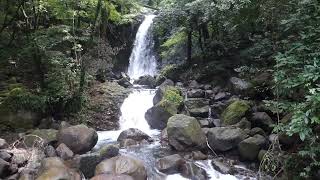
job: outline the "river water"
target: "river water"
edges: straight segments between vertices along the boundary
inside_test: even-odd
[[[156,141],[149,145],[142,145],[119,150],[121,153],[133,156],[143,161],[144,162],[148,172],[148,180],[184,180],[187,179],[178,174],[170,175],[168,176],[158,171],[155,167],[156,159],[164,154],[170,155],[170,149],[161,146],[160,141],[160,131],[150,129],[150,128],[144,116],[147,110],[153,106],[153,98],[155,95],[155,89],[147,89],[140,86],[134,86],[132,92],[125,100],[121,107],[120,128],[119,130],[98,132],[98,142],[96,148],[98,148],[106,144],[116,143],[118,137],[121,132],[130,128],[136,128],[141,130],[150,136]],[[153,40],[150,31],[154,17],[154,15],[146,15],[145,19],[138,30],[134,47],[130,59],[130,64],[128,70],[128,74],[132,80],[144,75],[150,75],[154,76],[156,73],[156,60],[153,51]],[[196,165],[204,169],[212,180],[232,180],[243,179],[243,177],[237,177],[230,175],[225,175],[220,173],[213,168],[210,161],[200,161],[195,163]]]

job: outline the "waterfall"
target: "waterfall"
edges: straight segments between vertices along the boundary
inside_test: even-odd
[[[142,76],[147,75],[155,76],[156,72],[156,67],[157,65],[155,56],[153,50],[154,43],[152,35],[150,28],[152,24],[155,17],[155,15],[146,15],[144,20],[140,26],[136,35],[136,37],[134,45],[129,61],[128,74],[131,79],[137,79]]]

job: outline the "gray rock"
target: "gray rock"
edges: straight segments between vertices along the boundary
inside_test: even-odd
[[[204,160],[208,159],[208,157],[205,153],[204,155],[201,151],[194,151],[193,150],[192,155],[193,160]]]
[[[138,141],[139,142],[143,140],[147,140],[147,141],[151,142],[153,141],[151,137],[145,133],[138,129],[132,128],[130,128],[130,129],[122,131],[119,136],[117,140],[119,143],[127,139],[131,139],[135,141]]]
[[[128,78],[123,77],[122,79],[121,77],[120,81],[119,79],[117,83],[121,86],[126,87],[124,88],[128,88],[134,86],[130,83],[130,79]]]
[[[155,88],[156,86],[156,79],[153,77],[149,75],[144,75],[146,76],[141,76],[138,80],[134,81],[134,84],[137,84],[146,86],[150,88]]]
[[[178,154],[174,154],[174,155],[167,156],[159,159],[157,160],[156,165],[157,169],[161,172],[168,174],[172,174],[179,173],[180,170],[183,164],[186,163],[184,159]]]
[[[4,149],[8,147],[9,146],[5,139],[1,139],[0,137],[0,149]]]
[[[254,127],[256,128],[252,128],[250,131],[249,135],[252,136],[256,135],[257,134],[264,136],[266,136],[266,134],[263,129],[262,129],[258,127]]]
[[[219,93],[215,95],[214,100],[217,101],[225,100],[225,99],[229,98],[229,95],[225,92],[219,92]]]
[[[195,88],[193,89],[198,88],[200,87],[200,86],[198,82],[194,80],[192,80],[189,84],[189,88]]]
[[[167,87],[173,87],[174,85],[173,81],[169,79],[168,79],[162,83],[156,91],[156,93],[153,99],[153,104],[155,105],[159,103],[162,99],[166,90]]]
[[[47,157],[56,157],[57,155],[55,150],[53,146],[49,145],[47,147],[46,145],[44,152]]]
[[[63,160],[67,160],[72,158],[74,154],[64,143],[61,143],[56,149],[56,151],[57,155],[63,159]]]
[[[100,155],[99,153],[89,153],[91,154],[87,154],[79,155],[75,156],[73,160],[72,161],[75,166],[74,168],[76,168],[80,170],[86,178],[90,178],[94,176],[95,168],[102,160],[103,159]]]
[[[195,149],[199,148],[201,149],[206,147],[206,139],[205,135],[201,129],[200,125],[196,119],[192,117],[180,114],[178,114],[168,119],[167,129],[169,144],[179,151],[184,151],[188,149]]]
[[[12,154],[9,153],[5,151],[0,151],[0,159],[2,159],[8,162],[10,162],[12,157]]]
[[[146,115],[145,113],[145,118],[150,126],[151,128],[160,130],[164,129],[167,125],[167,123],[168,119],[178,112],[177,107],[173,104],[169,102],[168,102],[165,104],[164,104],[160,102],[161,103],[159,103],[147,110]]]
[[[231,79],[230,77],[230,82],[233,90],[234,92],[239,94],[244,93],[248,94],[247,90],[248,91],[253,87],[252,84],[242,79],[236,77],[232,77]]]
[[[147,172],[143,162],[134,158],[127,156],[120,155],[120,156],[115,157],[103,161],[97,165],[95,171],[95,175],[105,174],[122,175],[128,175],[137,180],[147,180]]]
[[[187,109],[191,116],[196,117],[200,117],[207,118],[209,113],[209,108],[210,108],[209,104],[209,100],[208,99],[198,98],[189,98],[185,103],[185,105]]]
[[[211,128],[208,132],[208,140],[210,147],[214,150],[220,151],[223,152],[230,150],[238,146],[239,143],[248,137],[248,136],[243,130],[238,128],[224,127],[218,127],[214,128]]]
[[[234,174],[234,169],[226,164],[217,159],[213,159],[212,161],[212,165],[214,168],[215,169],[221,173],[224,174]]]
[[[125,175],[117,175],[105,174],[102,174],[95,176],[89,180],[134,180],[131,176]]]
[[[102,159],[111,158],[116,156],[119,155],[119,147],[115,145],[106,145],[102,147],[99,151],[100,155]]]
[[[255,160],[258,158],[259,151],[266,145],[266,140],[263,136],[259,135],[254,135],[256,136],[250,137],[248,138],[239,143],[239,149],[240,157],[244,160],[254,161]]]
[[[252,114],[252,116],[251,120],[253,124],[253,126],[262,128],[264,130],[267,132],[271,132],[273,128],[272,129],[272,125],[274,125],[274,123],[270,116],[267,113],[263,112],[256,112]]]
[[[6,161],[2,159],[0,159],[0,178],[4,178],[8,176],[9,174],[10,176],[10,163],[9,163]]]
[[[193,89],[187,92],[187,97],[190,98],[204,98],[205,96],[205,91],[204,91],[200,89]]]
[[[248,118],[242,118],[241,121],[234,125],[232,126],[240,128],[241,129],[251,129],[251,122],[246,119]]]
[[[59,144],[63,143],[69,147],[72,151],[73,152],[77,154],[83,154],[91,150],[96,144],[98,139],[98,135],[96,131],[95,130],[84,125],[76,125],[78,126],[73,126],[63,129],[60,130],[57,136],[58,138],[58,142]]]
[[[212,88],[212,86],[208,84],[206,84],[205,86],[204,84],[204,89],[207,90],[211,90]]]

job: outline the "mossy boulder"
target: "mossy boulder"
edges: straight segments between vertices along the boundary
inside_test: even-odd
[[[250,106],[248,103],[248,102],[241,100],[236,100],[231,104],[223,111],[222,116],[223,124],[228,125],[233,125],[241,121],[242,117],[249,111],[250,107]]]
[[[52,129],[36,129],[38,130],[33,130],[30,134],[26,135],[24,140],[25,144],[29,147],[31,147],[37,143],[42,143],[48,144],[48,143],[57,141],[57,136],[58,130]]]
[[[169,142],[169,144],[175,148],[176,150],[181,151],[196,149],[202,149],[206,147],[206,137],[204,133],[201,129],[201,127],[198,121],[193,117],[187,116],[182,114],[178,114],[171,117],[168,121],[167,126],[167,130]]]

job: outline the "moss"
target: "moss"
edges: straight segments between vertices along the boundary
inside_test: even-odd
[[[241,121],[241,119],[246,113],[250,108],[249,103],[245,101],[237,100],[227,107],[222,114],[222,119],[224,124],[227,125],[232,125],[237,123]]]
[[[177,114],[178,110],[177,111],[177,106],[173,103],[167,100],[163,99],[159,104],[165,111],[172,115],[173,115]]]
[[[178,89],[174,87],[168,86],[170,87],[167,87],[164,93],[164,97],[163,98],[164,100],[172,103],[177,107],[178,107],[182,104],[183,100],[183,98],[180,94],[180,93],[179,89]]]

